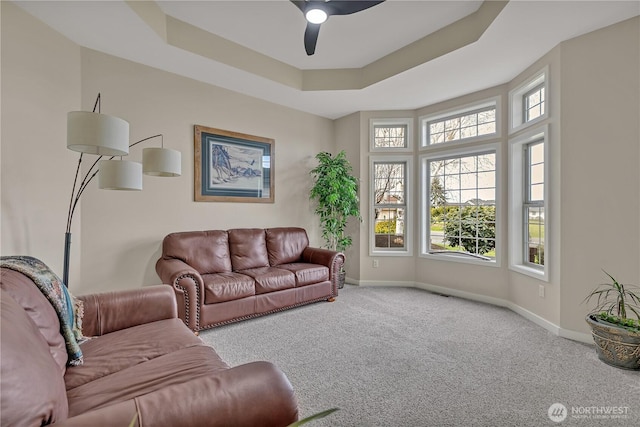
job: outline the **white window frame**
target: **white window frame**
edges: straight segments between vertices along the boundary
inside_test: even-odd
[[[549,117],[549,69],[547,65],[546,67],[536,73],[529,79],[519,86],[509,92],[509,134],[518,132],[528,127],[536,125],[545,120]],[[525,122],[525,97],[529,92],[540,85],[544,85],[544,113],[538,117],[529,121]]]
[[[420,192],[421,196],[420,203],[420,257],[429,259],[495,267],[500,267],[501,253],[502,249],[501,240],[501,188],[501,150],[500,143],[492,143],[439,151],[435,153],[426,153],[420,156]],[[442,159],[456,156],[481,155],[489,152],[495,153],[496,161],[496,182],[495,187],[496,197],[495,201],[496,207],[496,233],[495,237],[496,245],[495,249],[496,253],[495,260],[483,260],[456,254],[430,254],[430,236],[428,227],[430,223],[430,171],[427,166],[429,161]]]
[[[413,134],[414,122],[413,118],[372,118],[369,122],[369,139],[370,141],[369,146],[370,152],[413,152]],[[406,126],[407,131],[406,134],[406,147],[375,147],[374,138],[374,126]]]
[[[422,116],[419,118],[421,139],[420,137],[420,149],[443,149],[457,145],[489,140],[501,137],[501,98],[497,96],[480,101],[433,114]],[[435,144],[431,144],[428,126],[429,122],[462,116],[480,110],[491,107],[495,108],[496,126],[496,132],[489,134],[471,137]]]
[[[370,192],[369,217],[369,256],[413,256],[413,172],[413,163],[414,159],[412,155],[386,155],[374,156],[370,156],[369,173]],[[404,238],[405,246],[403,249],[379,248],[375,248],[375,223],[374,218],[376,206],[375,203],[375,195],[374,164],[379,162],[397,162],[406,164],[405,175],[405,199]]]
[[[528,276],[548,282],[549,278],[549,265],[552,259],[552,254],[550,250],[550,242],[553,238],[553,231],[549,206],[551,183],[549,179],[551,166],[549,161],[550,157],[549,134],[549,125],[544,125],[526,131],[509,141],[509,250],[509,269]],[[544,200],[545,222],[544,256],[545,260],[544,266],[535,266],[527,262],[525,258],[524,241],[524,227],[525,179],[525,158],[524,147],[529,144],[541,140],[544,144]]]

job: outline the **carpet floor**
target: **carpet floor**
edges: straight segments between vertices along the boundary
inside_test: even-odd
[[[558,337],[507,309],[453,297],[447,297],[412,288],[346,286],[334,303],[319,303],[202,332],[200,336],[232,366],[259,360],[271,361],[284,371],[295,389],[301,418],[334,407],[341,409],[323,419],[311,422],[309,426],[435,426],[640,426],[640,372],[615,369],[598,360],[594,347]],[[549,416],[550,407],[557,403],[564,405],[566,418],[560,423],[562,412]]]

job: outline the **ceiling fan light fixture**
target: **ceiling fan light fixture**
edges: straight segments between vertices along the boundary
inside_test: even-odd
[[[328,17],[327,13],[323,10],[319,8],[313,8],[306,11],[305,16],[308,22],[315,24],[321,24],[326,21]]]

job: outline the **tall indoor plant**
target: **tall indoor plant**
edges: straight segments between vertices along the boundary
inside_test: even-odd
[[[586,319],[591,328],[599,358],[606,363],[620,368],[640,370],[640,288],[633,285],[626,285],[619,282],[611,275],[605,272],[612,282],[601,284],[586,296],[585,303],[596,298],[596,306]]]
[[[345,234],[345,229],[349,218],[353,217],[361,220],[359,207],[358,186],[358,181],[352,174],[353,169],[346,157],[346,153],[344,149],[334,156],[327,152],[320,152],[315,157],[318,161],[318,165],[310,172],[314,179],[314,184],[310,192],[310,198],[318,203],[314,212],[320,216],[322,236],[326,243],[327,248],[342,252],[352,245],[352,237]],[[339,280],[339,287],[344,286],[344,271],[342,269]]]

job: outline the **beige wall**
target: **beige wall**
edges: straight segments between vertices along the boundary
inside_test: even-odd
[[[602,267],[627,282],[640,282],[640,174],[639,17],[563,43],[507,84],[413,111],[359,112],[334,121],[293,110],[76,46],[10,3],[2,2],[2,237],[2,254],[22,253],[39,257],[61,273],[63,236],[69,194],[77,155],[65,148],[67,111],[92,108],[97,92],[102,93],[102,111],[130,121],[132,142],[156,133],[164,133],[165,146],[182,151],[183,173],[179,178],[144,177],[144,191],[132,193],[88,189],[75,221],[72,266],[72,291],[79,293],[140,286],[159,282],[154,270],[163,236],[172,231],[241,227],[293,225],[307,227],[313,244],[320,245],[319,224],[307,199],[315,153],[345,149],[361,182],[362,224],[352,221],[348,229],[354,233],[354,245],[348,252],[348,277],[363,284],[390,284],[434,287],[507,305],[568,331],[585,332],[583,296],[603,278]],[[543,67],[549,65],[551,154],[551,233],[551,275],[548,283],[509,270],[506,249],[500,253],[500,267],[486,267],[420,258],[416,231],[413,257],[379,257],[380,267],[373,269],[369,249],[369,122],[370,118],[414,117],[415,179],[418,179],[418,119],[422,115],[498,95],[506,105],[508,92]],[[193,126],[197,124],[272,138],[276,140],[275,204],[197,203],[193,201]],[[506,218],[508,180],[506,170],[508,135],[505,111],[500,141],[503,170],[501,179],[502,217]],[[500,242],[506,247],[508,221],[502,221]],[[142,147],[132,149],[131,160],[140,160]],[[538,296],[538,285],[545,285],[545,299]],[[418,202],[413,212],[417,227]],[[414,186],[414,199],[418,201],[418,186]]]
[[[586,294],[598,284],[607,281],[602,268],[624,283],[640,283],[638,268],[640,257],[639,227],[640,209],[639,189],[640,181],[640,166],[638,162],[640,146],[639,118],[640,114],[640,18],[635,18],[614,26],[603,29],[569,41],[562,45],[562,118],[562,203],[561,301],[560,326],[572,330],[586,330],[584,319],[589,307],[580,304]]]
[[[178,178],[145,177],[143,192],[117,192],[92,189],[84,196],[82,224],[82,286],[93,289],[135,286],[159,282],[155,270],[155,263],[160,254],[161,239],[167,234],[176,231],[249,227],[300,226],[308,229],[313,244],[320,245],[317,221],[308,200],[311,178],[308,172],[315,164],[314,156],[319,151],[333,151],[335,146],[332,121],[249,97],[93,51],[82,50],[82,78],[83,108],[89,108],[97,92],[102,92],[103,112],[125,118],[131,123],[131,140],[135,141],[156,133],[163,133],[165,146],[182,151],[182,176]],[[196,124],[275,139],[275,204],[247,203],[194,202],[193,128]],[[141,150],[133,148],[129,157],[133,160],[141,160]]]
[[[314,154],[319,151],[333,151],[335,147],[333,124],[330,120],[259,100],[93,51],[78,47],[10,3],[2,3],[2,254],[29,254],[42,259],[61,275],[66,214],[78,154],[66,149],[66,113],[73,110],[91,110],[98,92],[101,96],[102,112],[123,118],[130,122],[131,142],[163,132],[165,146],[182,151],[182,176],[178,178],[144,177],[143,192],[100,191],[94,181],[82,197],[82,211],[76,213],[71,264],[71,290],[78,294],[159,283],[154,266],[159,255],[162,237],[172,231],[243,227],[298,226],[306,228],[314,245],[321,245],[318,222],[308,201],[311,178],[307,172],[315,165]],[[272,138],[275,142],[275,203],[197,203],[193,201],[193,128],[195,124]],[[129,160],[141,161],[141,148],[160,144],[157,139],[131,150]]]
[[[347,158],[352,166],[354,176],[359,177],[362,166],[360,156],[359,143],[361,134],[359,127],[361,113],[354,113],[335,121],[335,132],[336,152],[343,150],[347,153]],[[346,282],[351,283],[358,282],[354,278],[358,278],[362,267],[360,253],[362,247],[361,240],[357,238],[363,231],[366,235],[366,229],[364,223],[352,218],[348,222],[345,231],[348,235],[353,236],[353,245],[345,250],[346,261],[345,265],[347,276]],[[362,195],[366,191],[368,184],[368,180],[359,178],[359,194]],[[366,216],[364,212],[361,212],[361,216]]]
[[[77,158],[71,151],[66,150],[66,113],[80,108],[80,47],[44,25],[10,2],[2,1],[1,6],[1,90],[2,94],[1,139],[1,254],[6,255],[29,255],[38,257],[62,274],[64,235],[70,194]],[[76,244],[73,257],[79,263],[80,253]],[[79,229],[77,221],[74,229],[75,239],[79,240]]]

